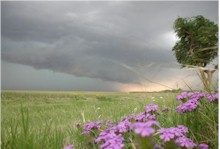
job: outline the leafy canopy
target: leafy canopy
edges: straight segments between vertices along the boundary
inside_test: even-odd
[[[195,16],[197,17],[187,18],[180,18],[182,17],[177,18],[174,24],[174,29],[176,34],[179,38],[172,50],[173,51],[175,52],[176,58],[179,63],[183,65],[183,67],[186,65],[191,65],[204,67],[212,61],[218,54],[218,45],[217,47],[218,39],[218,25],[213,22],[207,19],[202,16]]]

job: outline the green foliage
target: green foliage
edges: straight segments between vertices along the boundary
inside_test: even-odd
[[[218,52],[218,45],[217,47],[218,39],[218,25],[213,22],[207,19],[202,16],[195,16],[197,17],[187,18],[180,18],[182,17],[177,18],[174,24],[174,28],[175,32],[179,38],[179,40],[172,49],[175,53],[176,58],[179,63],[183,65],[183,67],[186,65],[191,65],[204,67],[208,64],[217,56]]]

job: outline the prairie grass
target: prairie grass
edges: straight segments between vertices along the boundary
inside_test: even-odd
[[[218,142],[218,117],[216,117],[218,109],[215,105],[211,105],[207,103],[203,104],[205,111],[196,111],[197,114],[190,114],[179,115],[174,108],[181,103],[176,102],[175,98],[180,93],[173,93],[169,92],[161,93],[129,93],[79,92],[45,92],[23,91],[2,91],[1,98],[1,146],[2,149],[62,149],[65,145],[73,144],[76,149],[96,148],[88,144],[89,140],[83,136],[81,131],[75,127],[74,123],[84,123],[101,120],[114,120],[118,122],[120,121],[122,117],[133,113],[137,114],[143,111],[145,106],[149,104],[158,104],[159,108],[159,115],[158,120],[163,127],[174,127],[181,124],[187,126],[191,130],[190,133],[194,140],[201,142],[201,140],[212,142],[213,148],[217,148]],[[168,107],[169,111],[165,113],[161,112],[163,107]],[[208,131],[209,136],[203,134],[204,131]],[[205,122],[207,126],[202,126]]]

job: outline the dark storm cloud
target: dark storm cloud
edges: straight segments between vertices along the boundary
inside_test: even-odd
[[[98,78],[103,80],[120,82],[124,83],[133,82],[137,82],[137,75],[119,64],[124,64],[133,67],[153,64],[156,65],[164,64],[163,67],[171,68],[176,66],[171,65],[176,61],[171,50],[175,42],[172,32],[173,21],[179,16],[184,17],[190,17],[198,15],[203,15],[213,21],[217,22],[218,2],[149,2],[145,1],[139,2],[120,2],[116,1],[108,2],[81,2],[77,1],[69,2],[57,2],[2,2],[2,58],[4,61],[26,65],[39,69],[47,69],[59,72],[62,72],[78,76],[93,78]],[[153,72],[152,68],[148,73]]]

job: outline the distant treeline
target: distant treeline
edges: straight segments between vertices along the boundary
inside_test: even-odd
[[[177,93],[183,91],[182,89],[175,89],[171,90],[166,90],[158,91],[146,92],[148,91],[144,92],[145,91],[141,92],[128,92],[131,93],[169,93],[169,92],[173,93]]]

